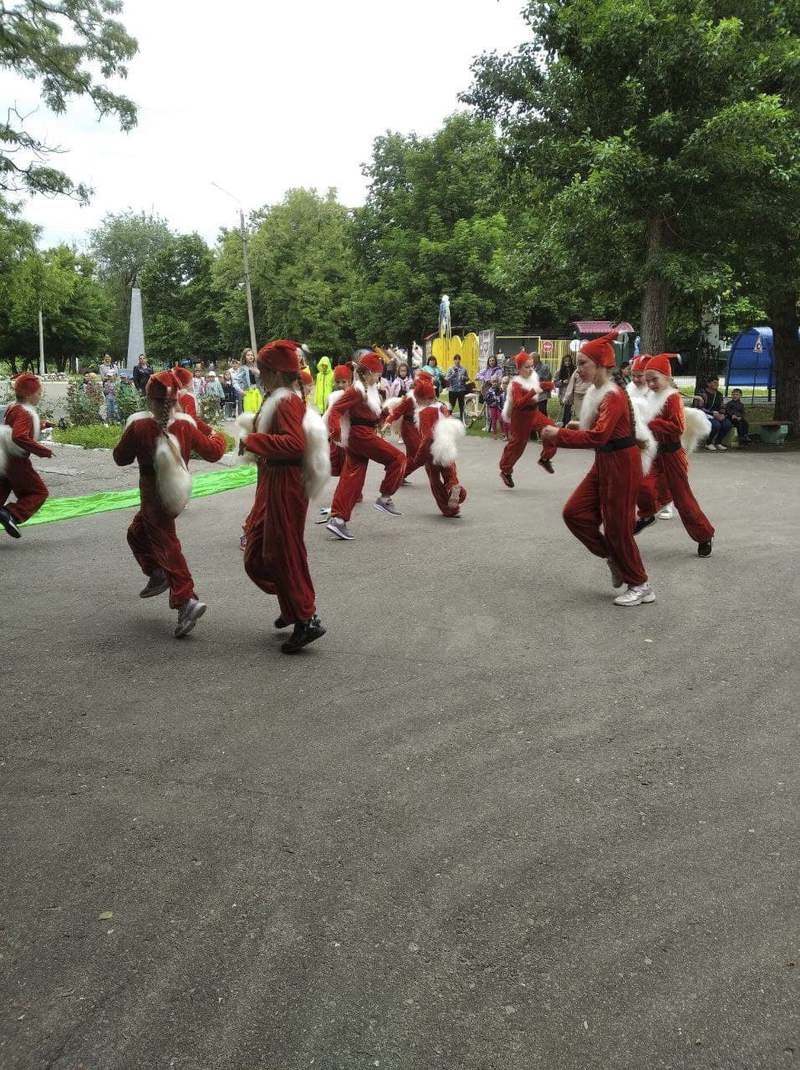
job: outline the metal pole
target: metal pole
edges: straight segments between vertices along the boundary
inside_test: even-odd
[[[249,264],[248,242],[248,238],[243,209],[240,208],[240,221],[243,249],[244,274],[245,280],[250,337],[250,343],[253,353],[256,354],[258,350],[256,338]]]
[[[38,312],[39,347],[39,375],[43,376],[46,370],[45,365],[44,343],[43,332],[43,317],[41,303]]]

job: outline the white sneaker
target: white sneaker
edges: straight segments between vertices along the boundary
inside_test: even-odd
[[[620,606],[628,607],[652,603],[655,601],[655,595],[648,583],[640,586],[629,586],[626,592],[618,596],[614,600],[614,604]]]
[[[174,631],[175,638],[181,638],[188,634],[195,626],[200,617],[206,612],[207,606],[195,598],[189,598],[179,609],[178,623]]]
[[[344,520],[337,517],[331,517],[326,524],[326,529],[331,533],[341,540],[346,541],[350,541],[354,539],[353,535],[349,530]]]
[[[723,452],[727,451],[727,447],[721,444],[717,444],[716,449]]]
[[[674,507],[672,503],[667,504],[658,514],[658,519],[672,519],[674,516]]]
[[[718,448],[713,444],[710,443],[705,446],[705,450],[715,452]]]
[[[374,504],[374,507],[378,510],[388,514],[397,516],[401,515],[400,511],[395,506],[391,498],[389,497],[379,497]]]
[[[331,514],[330,506],[326,508],[320,508],[318,517],[315,521],[316,524],[327,524]]]

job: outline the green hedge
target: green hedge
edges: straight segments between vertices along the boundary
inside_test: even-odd
[[[114,424],[109,425],[99,424],[71,427],[67,429],[54,428],[53,439],[59,443],[79,446],[88,449],[102,448],[111,450],[119,441],[123,429],[122,425]],[[235,441],[226,431],[221,431],[226,443],[227,452],[234,448]]]

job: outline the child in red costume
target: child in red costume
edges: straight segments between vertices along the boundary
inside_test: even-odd
[[[715,530],[701,509],[689,485],[687,449],[699,438],[707,436],[710,430],[709,420],[701,410],[685,411],[681,397],[673,383],[669,354],[659,354],[648,359],[645,369],[645,375],[650,394],[647,400],[647,423],[658,444],[658,453],[651,472],[643,482],[638,495],[639,520],[634,528],[637,533],[655,522],[657,513],[672,500],[689,535],[698,545],[698,555],[705,558],[711,554]],[[687,438],[687,419],[700,423],[699,428],[693,425]]]
[[[322,418],[328,427],[328,418],[331,408],[343,395],[352,383],[353,372],[348,364],[334,366],[333,373],[334,390],[328,395],[326,411]],[[331,470],[332,475],[338,478],[341,474],[344,464],[346,450],[331,439],[329,448],[330,452]]]
[[[188,503],[191,489],[188,461],[193,451],[207,461],[217,461],[224,455],[226,447],[224,438],[216,432],[207,435],[200,431],[191,418],[177,410],[179,382],[171,371],[151,375],[146,388],[148,411],[134,414],[128,421],[121,439],[113,452],[114,461],[122,467],[137,461],[140,467],[139,481],[141,505],[127,532],[128,543],[148,582],[139,597],[150,598],[170,590],[170,607],[178,610],[178,622],[174,633],[177,639],[189,633],[208,607],[197,598],[192,578],[176,533],[175,520]]]
[[[385,473],[374,508],[392,515],[400,515],[391,498],[401,484],[405,469],[406,458],[401,451],[380,437],[377,430],[383,419],[381,399],[378,392],[377,384],[383,369],[383,363],[378,355],[370,351],[360,357],[357,364],[355,382],[329,410],[328,425],[332,439],[346,448],[346,458],[331,508],[331,516],[326,525],[327,529],[339,539],[350,540],[354,537],[347,526],[352,510],[361,495],[370,459],[384,465]]]
[[[248,576],[261,590],[278,598],[280,613],[274,624],[279,629],[294,626],[293,635],[280,647],[284,653],[294,653],[324,635],[326,630],[317,616],[315,593],[309,570],[304,535],[309,498],[323,489],[330,475],[327,430],[317,410],[307,407],[301,393],[302,385],[298,343],[289,340],[279,340],[264,346],[256,357],[267,396],[253,422],[253,430],[242,438],[240,447],[254,455],[258,465],[258,480],[254,505],[248,520],[244,565]]]
[[[36,409],[42,395],[42,383],[36,375],[25,373],[17,376],[13,383],[16,400],[6,410],[0,430],[0,523],[11,537],[19,539],[21,535],[18,525],[27,520],[41,508],[48,496],[47,487],[34,469],[30,459],[31,454],[46,458],[52,457],[52,450],[38,442],[41,430],[51,425],[42,422]],[[17,500],[6,507],[6,502],[13,492]]]
[[[556,423],[537,409],[541,390],[553,389],[553,382],[540,383],[530,355],[523,350],[514,357],[518,372],[509,384],[502,416],[508,427],[508,442],[500,459],[500,475],[506,486],[514,488],[513,469],[525,450],[533,432],[539,432],[546,426],[554,427]],[[556,452],[556,447],[543,441],[543,446],[538,463],[549,473],[553,474],[552,458]]]
[[[575,536],[595,555],[605,559],[611,571],[613,587],[617,588],[626,582],[628,590],[614,599],[616,605],[633,606],[656,601],[633,536],[636,500],[643,473],[643,464],[638,443],[644,432],[637,424],[630,398],[623,389],[611,380],[616,363],[613,341],[617,331],[583,343],[578,355],[578,373],[584,381],[592,384],[585,395],[579,427],[545,428],[542,433],[543,440],[562,447],[594,449],[596,453],[594,465],[566,503],[563,513],[565,522]]]
[[[466,489],[460,484],[456,467],[456,441],[467,433],[462,420],[449,419],[450,411],[446,405],[436,400],[436,387],[432,377],[420,372],[415,378],[413,388],[414,394],[419,407],[420,446],[414,462],[415,468],[424,464],[435,502],[445,517],[460,518],[460,505],[467,499]]]
[[[174,366],[172,372],[179,384],[179,388],[177,400],[177,409],[191,418],[202,433],[208,436],[214,433],[214,429],[198,415],[196,397],[192,388],[194,377],[190,370],[181,366]]]
[[[421,467],[425,462],[420,453],[421,434],[419,422],[418,406],[416,400],[416,390],[412,386],[412,392],[399,399],[389,399],[385,406],[385,423],[387,427],[400,420],[400,436],[405,447],[406,465],[403,483],[407,482],[408,476]],[[417,375],[426,374],[418,372]]]

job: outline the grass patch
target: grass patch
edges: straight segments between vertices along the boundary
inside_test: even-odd
[[[95,424],[86,426],[76,426],[65,429],[55,428],[53,432],[54,441],[63,444],[79,446],[85,449],[113,449],[120,440],[123,430],[122,425],[112,424]],[[225,439],[227,452],[231,451],[235,444],[234,440],[225,430],[218,429]]]

